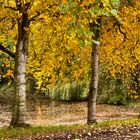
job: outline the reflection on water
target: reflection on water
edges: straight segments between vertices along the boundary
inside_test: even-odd
[[[87,109],[87,103],[85,102],[65,102],[51,101],[47,99],[43,98],[41,99],[31,98],[33,99],[28,99],[27,104],[27,111],[28,123],[32,125],[57,125],[82,123],[86,123]],[[122,106],[99,105],[97,105],[97,106],[97,120],[100,121],[116,119],[121,119],[126,118],[137,117],[139,114],[139,109],[130,108]],[[0,127],[7,126],[9,125],[11,117],[11,105],[0,105]]]

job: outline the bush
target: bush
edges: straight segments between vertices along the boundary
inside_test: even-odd
[[[14,90],[13,85],[9,85],[6,83],[2,83],[4,84],[0,84],[0,104],[10,104],[10,106],[12,102],[13,104]]]
[[[47,93],[51,99],[62,100],[68,100],[66,101],[72,100],[70,101],[84,100],[87,96],[88,91],[87,87],[88,88],[86,83],[83,81],[77,81],[79,80],[75,81],[67,83],[60,83],[60,82],[50,88],[49,87],[49,92]]]
[[[97,100],[99,103],[103,103],[112,104],[122,105],[126,104],[128,100],[126,99],[128,99],[127,95],[128,91],[127,93],[127,88],[125,84],[124,82],[123,84],[123,81],[119,79],[115,80],[111,79],[100,79],[99,86],[99,92]]]

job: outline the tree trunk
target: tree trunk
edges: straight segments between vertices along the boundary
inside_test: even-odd
[[[93,22],[95,23],[90,23],[90,29],[93,34],[92,41],[92,46],[91,63],[91,74],[90,89],[88,99],[88,112],[87,123],[89,124],[96,123],[96,101],[98,86],[98,58],[99,54],[98,53],[100,44],[99,40],[100,41],[101,19],[101,18],[100,16],[97,20],[97,23]]]
[[[27,54],[27,50],[29,34],[27,30],[25,29],[29,28],[29,23],[27,13],[23,13],[22,17],[19,19],[18,24],[18,41],[16,46],[15,63],[15,75],[14,80],[15,78],[14,85],[15,91],[14,100],[14,104],[13,108],[12,117],[10,125],[13,126],[23,126],[27,125],[26,104],[26,70]]]
[[[137,75],[137,91],[140,99],[140,64],[138,64],[137,72],[136,77]]]

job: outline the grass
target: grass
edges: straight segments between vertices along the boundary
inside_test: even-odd
[[[83,129],[87,130],[85,129],[92,129],[96,128],[107,127],[119,125],[137,124],[140,124],[140,119],[128,119],[124,120],[120,120],[108,121],[102,122],[89,126],[85,124],[83,125],[67,125],[53,126],[35,127],[19,128],[21,127],[13,128],[9,128],[11,127],[5,128],[1,128],[0,131],[0,139],[15,138],[25,137],[41,134],[41,135],[45,134],[45,135],[49,133],[64,132],[75,130]]]
[[[63,125],[59,126],[45,126],[47,127],[43,126],[45,127],[40,126],[36,127],[29,127],[25,128],[27,127],[23,128],[19,127],[15,128],[1,128],[0,131],[0,139],[2,138],[6,139],[7,138],[17,138],[26,136],[30,136],[40,134],[44,134],[57,132],[61,132],[68,131],[74,129],[79,129],[88,127],[85,125],[72,125],[68,126]]]

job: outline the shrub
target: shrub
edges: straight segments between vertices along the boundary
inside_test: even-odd
[[[75,81],[67,83],[63,83],[59,82],[55,85],[50,88],[49,87],[49,92],[47,93],[51,99],[61,100],[65,100],[69,101],[69,100],[73,101],[80,100],[84,100],[87,96],[87,92],[86,94],[87,88],[87,84],[83,81],[78,80],[76,81]]]
[[[122,104],[126,104],[127,102],[127,88],[125,84],[121,79],[114,80],[112,79],[100,79],[99,86],[99,92],[97,100],[100,103],[115,104],[119,105]]]

